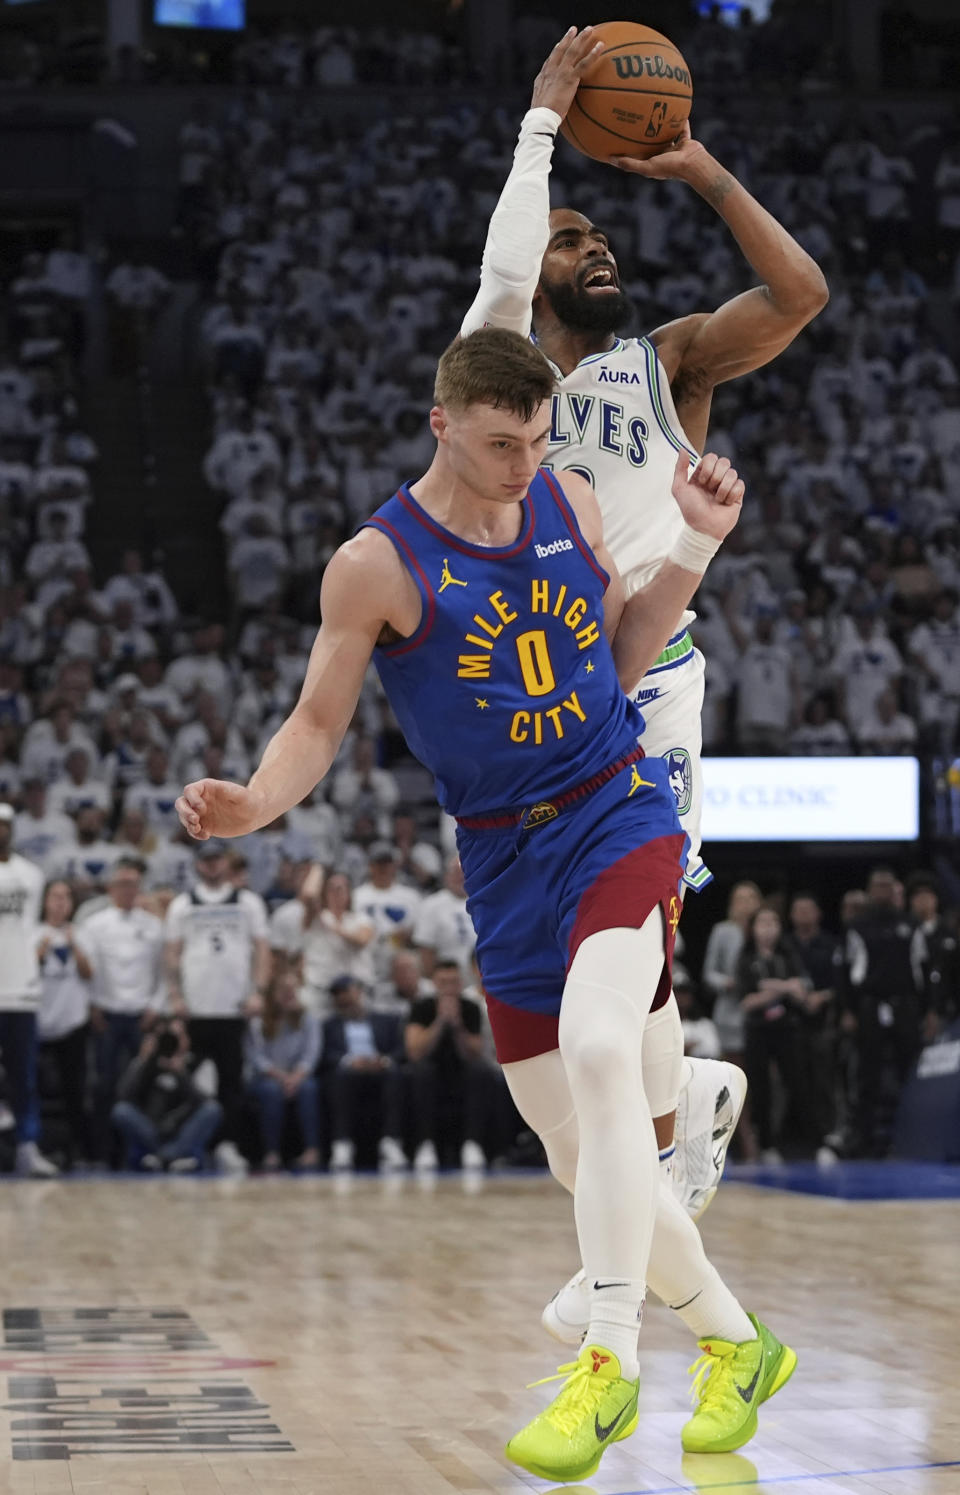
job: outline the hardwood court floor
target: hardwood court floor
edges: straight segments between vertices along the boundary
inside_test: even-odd
[[[538,1327],[541,1304],[577,1264],[570,1205],[549,1179],[534,1175],[487,1179],[475,1193],[454,1175],[425,1190],[413,1179],[98,1180],[0,1186],[0,1305],[4,1308],[0,1371],[0,1490],[62,1495],[464,1495],[548,1490],[505,1463],[501,1446],[556,1388],[523,1389],[565,1358]],[[678,1434],[687,1409],[687,1367],[697,1353],[682,1326],[657,1305],[647,1310],[638,1432],[606,1455],[597,1477],[580,1488],[606,1495],[698,1489],[741,1495],[958,1495],[960,1479],[956,1301],[960,1248],[960,1202],[859,1203],[770,1192],[726,1183],[703,1223],[709,1250],[732,1284],[800,1353],[792,1384],[762,1411],[759,1436],[738,1455],[682,1459]]]

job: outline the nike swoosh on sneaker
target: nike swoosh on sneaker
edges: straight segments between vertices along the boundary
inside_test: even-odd
[[[735,1387],[738,1393],[744,1402],[749,1405],[751,1401],[756,1388],[762,1367],[762,1360],[747,1388],[741,1387],[738,1383],[734,1382]]]
[[[595,1426],[594,1430],[598,1441],[602,1442],[606,1440],[616,1428],[624,1414],[631,1406],[633,1402],[628,1401],[620,1410],[612,1422],[604,1427],[600,1424],[598,1414],[595,1414]]]
[[[630,1285],[629,1282],[620,1281],[616,1281],[601,1283],[595,1280],[593,1285],[595,1290],[601,1290],[614,1287],[625,1287]]]

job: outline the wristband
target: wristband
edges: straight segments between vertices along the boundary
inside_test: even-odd
[[[542,132],[546,129],[552,135],[556,136],[562,122],[562,118],[558,113],[547,106],[535,106],[527,111],[521,124],[521,133]]]
[[[694,529],[684,521],[683,528],[677,537],[666,559],[683,569],[699,574],[704,573],[719,549],[722,541]]]

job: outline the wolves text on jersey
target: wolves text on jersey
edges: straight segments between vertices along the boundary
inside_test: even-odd
[[[551,457],[556,455],[556,449],[572,444],[583,445],[590,435],[598,449],[614,456],[623,457],[634,467],[643,467],[647,460],[648,424],[641,416],[628,418],[621,404],[592,395],[566,392],[553,395],[549,445]],[[613,383],[614,372],[609,377]]]

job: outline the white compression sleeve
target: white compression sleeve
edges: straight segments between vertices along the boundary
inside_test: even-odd
[[[491,219],[483,254],[479,293],[461,325],[462,336],[488,325],[528,334],[531,326],[531,306],[549,236],[549,175],[560,116],[550,109],[541,107],[529,110],[522,122],[512,168]]]
[[[644,1032],[642,1054],[643,1086],[654,1118],[664,1117],[676,1112],[684,1061],[683,1048],[684,1042],[682,1025],[675,998],[672,993],[667,1004],[649,1017]]]
[[[738,1343],[753,1337],[754,1330],[739,1303],[706,1257],[699,1231],[675,1196],[667,1179],[659,1178],[656,1199],[656,1215],[646,1274],[649,1288],[673,1309],[697,1338],[714,1336]],[[574,1191],[579,1151],[579,1129],[567,1073],[559,1052],[555,1050],[532,1059],[505,1065],[503,1070],[516,1106],[525,1121],[542,1139],[553,1176],[571,1195]],[[644,1087],[651,1081],[665,1115],[673,1106],[676,1041],[674,1024],[657,1013],[646,1020],[641,1051]],[[586,1281],[581,1286],[584,1329],[591,1312],[591,1295]],[[662,1070],[656,1060],[665,1060]]]

